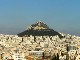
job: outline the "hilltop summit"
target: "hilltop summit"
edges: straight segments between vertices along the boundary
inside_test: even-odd
[[[44,23],[40,21],[39,22],[35,22],[37,23],[31,25],[28,29],[31,30],[38,30],[49,29],[49,27]]]

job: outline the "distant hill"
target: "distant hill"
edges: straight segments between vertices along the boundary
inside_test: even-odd
[[[17,35],[21,37],[26,36],[31,36],[29,35],[36,36],[53,36],[58,35],[61,39],[62,37],[62,35],[52,29],[49,28],[45,23],[41,22],[35,22],[37,23],[33,24],[29,27],[28,28],[27,30],[22,32],[18,34]]]

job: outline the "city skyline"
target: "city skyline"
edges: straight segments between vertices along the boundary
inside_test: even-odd
[[[45,23],[51,28],[52,28],[57,31],[60,32],[78,35],[80,36],[80,29],[79,25],[80,27],[79,21],[80,23],[80,16],[79,18],[80,14],[80,3],[79,5],[80,1],[79,0],[75,1],[77,0],[59,0],[61,1],[57,0],[34,0],[35,1],[31,0],[10,0],[12,1],[8,0],[1,0],[0,3],[0,33],[7,34],[17,34],[25,30],[29,25],[33,24],[38,21],[41,21]]]

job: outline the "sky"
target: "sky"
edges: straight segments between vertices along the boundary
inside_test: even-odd
[[[24,31],[25,29],[26,31],[26,28],[32,24],[33,24],[38,21],[41,21],[45,23],[51,28],[59,32],[67,33],[68,35],[68,33],[74,35],[79,35],[80,37],[80,0],[0,0],[0,33],[7,34],[17,34]]]

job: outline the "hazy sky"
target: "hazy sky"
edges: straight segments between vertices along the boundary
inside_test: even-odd
[[[38,21],[42,21],[55,30],[61,32],[73,34],[80,35],[80,0],[0,0],[0,33],[7,34],[16,34],[25,30],[29,25],[34,23]]]

